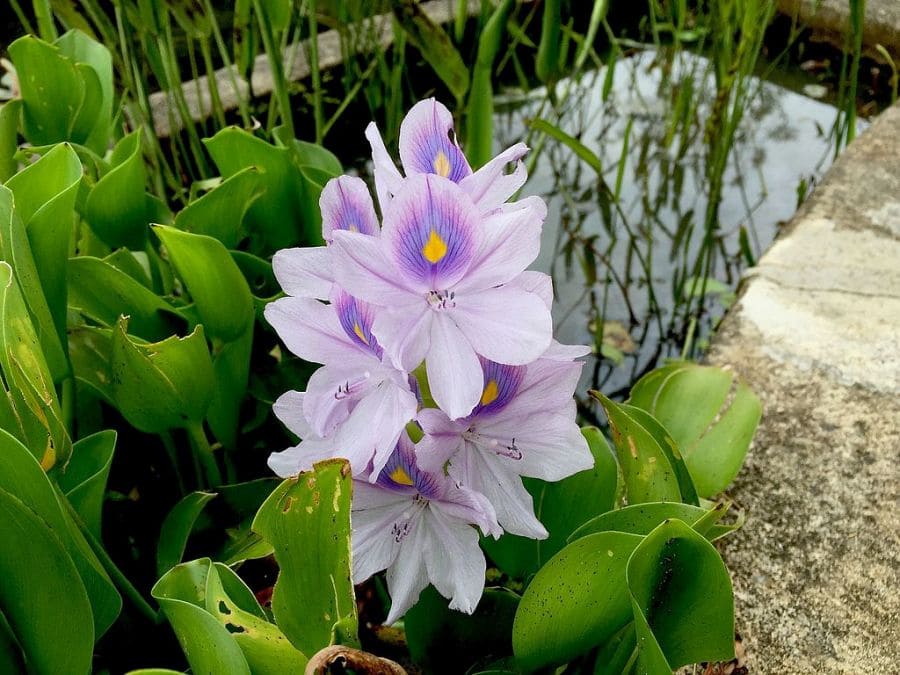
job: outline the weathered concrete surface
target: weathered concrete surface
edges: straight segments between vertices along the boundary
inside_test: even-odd
[[[263,53],[256,57],[249,84],[238,72],[236,67],[217,69],[213,77],[224,110],[237,109],[239,100],[246,97],[251,90],[255,96],[265,96],[275,89],[275,79],[268,57]],[[394,37],[390,13],[374,16],[358,25],[343,27],[349,32],[359,36],[359,44],[371,51],[384,49],[393,43]],[[182,128],[182,121],[168,91],[159,91],[149,96],[155,134],[160,137],[167,137]],[[191,118],[197,122],[211,115],[212,101],[208,77],[204,75],[196,80],[182,82],[181,89]],[[322,70],[330,69],[342,63],[344,57],[340,32],[336,30],[329,30],[318,34],[317,45],[318,66]],[[285,49],[282,62],[289,65],[284,75],[288,81],[296,81],[308,77],[311,72],[307,56],[309,48],[307,40],[290,45]],[[431,0],[422,4],[422,10],[434,23],[443,24],[453,20],[456,4],[445,0]],[[473,14],[481,10],[479,0],[468,0],[468,11]]]
[[[788,228],[744,281],[741,296],[714,339],[710,361],[736,369],[763,399],[764,414],[759,433],[732,494],[747,511],[748,519],[742,531],[725,546],[725,559],[734,576],[738,628],[743,635],[751,673],[900,673],[900,105],[887,111],[846,150]]]
[[[838,46],[844,45],[844,36],[849,33],[850,0],[777,0],[778,9],[785,15],[798,17],[802,23],[813,28]],[[863,43],[868,54],[878,59],[883,60],[874,50],[875,45],[880,44],[895,56],[900,55],[900,0],[866,0],[866,6],[863,35]]]

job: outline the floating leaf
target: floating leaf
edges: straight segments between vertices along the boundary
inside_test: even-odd
[[[661,443],[645,425],[646,418],[637,419],[631,406],[615,403],[598,392],[592,391],[591,395],[600,402],[607,414],[613,441],[624,480],[626,498],[629,504],[663,501],[682,502],[682,490],[679,485],[679,475],[671,464],[672,450],[670,446]]]
[[[116,405],[128,421],[139,430],[152,433],[200,422],[204,417],[213,395],[214,373],[202,327],[198,326],[185,338],[172,337],[157,343],[142,343],[126,333],[127,319],[120,319],[113,331],[111,353],[112,395]]]
[[[176,504],[167,515],[161,526],[159,542],[157,548],[157,575],[161,576],[181,562],[190,534],[198,517],[205,506],[210,500],[216,497],[216,493],[204,492],[194,492],[187,495]]]
[[[252,527],[272,545],[281,571],[273,591],[272,608],[277,623],[294,646],[304,653],[312,654],[335,641],[336,632],[340,630],[345,637],[355,640],[357,619],[355,598],[350,573],[350,507],[352,486],[349,464],[343,460],[331,460],[317,463],[312,471],[301,473],[295,478],[284,481],[260,507]]]
[[[728,573],[717,551],[706,539],[680,520],[670,520],[661,524],[643,540],[629,560],[627,571],[627,581],[633,607],[637,641],[639,646],[638,671],[650,675],[667,675],[683,665],[701,662],[727,661],[734,657],[734,611],[732,589]]]
[[[184,232],[168,226],[156,225],[154,230],[165,246],[169,258],[195,304],[206,332],[213,338],[228,342],[236,339],[247,333],[254,320],[254,309],[252,295],[242,273],[221,242],[209,236]]]
[[[632,619],[632,609],[625,581],[626,568],[629,557],[642,540],[641,536],[617,532],[603,532],[578,539],[564,548],[539,571],[522,596],[513,626],[513,646],[517,662],[527,671],[565,663],[609,639]]]
[[[744,383],[736,381],[730,371],[712,366],[702,366],[690,363],[678,363],[669,365],[642,378],[632,388],[630,403],[648,412],[662,424],[675,440],[700,495],[710,497],[726,489],[739,471],[761,416],[761,402]]]
[[[105,430],[79,440],[73,446],[72,456],[64,471],[57,472],[56,478],[66,497],[96,539],[101,540],[102,509],[107,480],[111,465],[117,437],[115,430]]]

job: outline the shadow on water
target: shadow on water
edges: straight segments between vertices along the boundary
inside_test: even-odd
[[[688,345],[694,354],[701,353],[717,321],[732,301],[741,274],[755,262],[828,167],[834,154],[835,107],[753,77],[748,105],[728,157],[716,231],[707,239],[703,221],[710,190],[705,167],[710,130],[704,128],[714,93],[710,61],[687,51],[644,51],[617,62],[611,80],[604,68],[584,75],[579,82],[559,84],[572,87],[563,104],[554,107],[554,123],[598,155],[604,178],[563,144],[547,137],[523,192],[542,195],[550,205],[540,255],[534,267],[553,275],[556,298],[556,337],[564,342],[593,344],[594,349],[578,391],[594,387],[624,398],[633,381],[666,359],[679,357]],[[500,148],[526,137],[531,119],[542,114],[545,90],[504,100],[495,121]],[[711,265],[705,283],[692,274],[703,246],[711,247]],[[678,100],[683,87],[691,87],[693,116],[677,115]],[[706,299],[697,307],[701,286]]]

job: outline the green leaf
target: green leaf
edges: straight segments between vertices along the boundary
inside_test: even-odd
[[[676,363],[642,377],[633,387],[630,400],[632,404],[647,411],[663,425],[675,440],[683,455],[686,464],[701,497],[710,497],[724,490],[739,471],[761,416],[761,405],[759,400],[745,384],[736,381],[731,371],[712,366],[704,366],[688,363]]]
[[[535,514],[549,532],[549,537],[544,540],[535,540],[505,533],[499,540],[487,538],[482,539],[482,546],[501,570],[513,577],[524,578],[535,572],[564,546],[570,534],[585,521],[612,508],[615,500],[617,483],[617,465],[609,445],[599,430],[593,427],[584,427],[582,432],[594,457],[594,467],[554,483],[532,479],[525,479],[526,487],[534,498]]]
[[[573,151],[575,155],[579,157],[595,170],[598,176],[599,180],[603,181],[603,170],[601,161],[597,154],[591,150],[577,139],[561,130],[560,128],[543,119],[533,119],[530,124],[531,127],[548,135],[552,138],[558,141]]]
[[[174,336],[160,342],[150,344],[137,341],[126,333],[127,319],[120,319],[113,331],[111,353],[112,396],[117,407],[130,424],[142,431],[154,433],[199,422],[204,418],[213,394],[215,377],[202,327],[198,325],[189,336],[182,338]]]
[[[243,652],[225,626],[206,610],[206,589],[211,567],[210,559],[203,559],[175,566],[155,584],[151,592],[171,625],[194,673],[227,673],[237,675],[250,675],[251,671]]]
[[[558,79],[560,70],[561,18],[560,0],[545,0],[542,17],[542,30],[535,65],[535,73],[540,81],[551,86]]]
[[[69,256],[69,246],[75,219],[75,203],[82,174],[82,164],[69,144],[60,144],[38,160],[15,175],[6,184],[13,193],[16,211],[24,224],[34,261],[48,307],[60,341],[65,345],[66,314],[66,281],[65,264]]]
[[[201,512],[209,501],[217,496],[216,493],[204,492],[193,492],[181,499],[170,511],[162,523],[157,550],[157,575],[162,576],[171,569],[181,562],[187,543],[188,539]]]
[[[0,490],[4,490],[22,501],[49,529],[74,566],[79,578],[79,586],[87,591],[94,635],[98,638],[109,628],[121,610],[121,599],[96,557],[81,533],[64,510],[59,497],[48,478],[31,454],[18,440],[5,432],[0,431]]]
[[[104,260],[88,256],[79,256],[68,260],[69,305],[94,321],[109,327],[114,326],[122,315],[129,317],[129,330],[135,335],[148,340],[160,340],[184,328],[184,321],[170,305],[132,277]]]
[[[88,386],[96,396],[110,405],[115,407],[115,402],[113,398],[110,358],[112,350],[112,329],[98,328],[80,325],[70,328],[69,345],[71,362],[76,380]]]
[[[671,502],[655,502],[631,505],[602,514],[587,521],[570,535],[569,542],[591,534],[607,531],[616,531],[642,535],[647,535],[663,522],[670,519],[678,519],[693,527],[696,531],[712,541],[722,537],[736,529],[736,525],[718,525],[718,521],[728,511],[728,505],[724,503],[717,504],[713,509],[706,509],[696,506]]]
[[[392,5],[394,15],[410,41],[419,51],[437,75],[459,102],[463,100],[469,88],[469,72],[461,56],[444,30],[430,19],[415,0],[395,0]]]
[[[84,102],[86,90],[83,76],[74,62],[63,56],[59,48],[31,36],[25,36],[10,44],[8,51],[17,71],[23,104],[22,118],[24,135],[32,145],[47,145],[68,140],[82,143],[84,139],[73,136],[73,127]]]
[[[0,184],[5,182],[17,172],[18,162],[15,156],[18,146],[18,129],[20,124],[22,105],[22,99],[13,99],[0,105]]]
[[[105,490],[115,448],[117,435],[114,430],[105,430],[79,440],[73,446],[72,456],[65,469],[57,472],[56,479],[68,500],[96,539],[101,540],[102,510]]]
[[[539,571],[522,596],[513,626],[513,647],[518,664],[527,671],[565,663],[609,639],[633,618],[625,579],[626,565],[632,552],[642,540],[640,536],[617,532],[603,532],[581,538],[566,546]]]
[[[211,430],[222,445],[228,448],[236,448],[238,443],[238,431],[240,424],[240,414],[242,405],[248,386],[253,337],[253,326],[252,320],[244,334],[237,339],[222,346],[215,355],[213,362],[216,384],[208,412],[207,419]]]
[[[666,444],[661,444],[654,434],[655,429],[648,429],[645,425],[646,419],[642,416],[638,419],[631,406],[615,403],[598,392],[590,391],[591,395],[601,403],[608,417],[610,429],[619,465],[623,475],[627,502],[631,504],[646,502],[669,501],[682,502],[682,491],[679,485],[679,477],[670,460],[673,450]]]
[[[227,342],[237,339],[246,333],[254,320],[253,298],[244,276],[221,242],[209,236],[184,232],[168,226],[156,225],[154,230],[161,240],[178,275],[183,281],[195,304],[205,329],[211,337]]]
[[[637,671],[641,673],[667,675],[673,670],[687,664],[728,660],[734,658],[734,613],[732,587],[728,573],[717,551],[706,539],[680,520],[668,520],[651,532],[635,550],[628,564],[627,581],[633,607],[639,652]]]
[[[60,53],[79,64],[86,87],[86,103],[91,99],[96,101],[93,114],[89,115],[84,105],[81,112],[82,123],[88,128],[82,143],[100,155],[105,154],[111,130],[111,120],[114,97],[112,59],[109,49],[104,45],[92,39],[78,30],[69,30],[54,43],[60,49]],[[93,77],[89,77],[84,68],[92,70]]]
[[[58,463],[65,464],[71,454],[72,445],[62,417],[54,386],[22,297],[9,264],[0,261],[0,363],[5,391],[1,392],[3,401],[0,405],[0,424],[21,441],[35,456],[46,471]]]
[[[468,615],[448,608],[448,602],[430,585],[420,596],[419,601],[405,614],[404,621],[407,643],[413,660],[428,673],[459,673],[468,672],[470,667],[489,658],[497,658],[512,655],[511,630],[513,621],[519,601],[519,596],[505,588],[486,588],[474,614]]]
[[[152,198],[145,194],[146,170],[141,150],[141,131],[136,131],[120,139],[112,154],[112,169],[99,180],[88,195],[85,203],[83,215],[98,238],[112,248],[125,247],[134,250],[144,250],[149,224],[156,211]]]
[[[13,208],[13,195],[9,189],[0,185],[0,256],[11,265],[15,272],[15,276],[32,321],[51,375],[55,382],[62,379],[69,371],[66,355],[47,302],[23,222]]]
[[[0,607],[23,653],[31,673],[88,673],[91,667],[94,638],[94,626],[89,599],[75,566],[58,538],[41,518],[25,504],[5,489],[0,489],[0,538],[3,542],[0,552]]]
[[[357,619],[355,598],[350,570],[350,509],[352,485],[349,464],[343,460],[330,460],[317,463],[312,471],[301,473],[295,478],[284,481],[269,497],[259,509],[252,527],[274,547],[276,559],[281,570],[273,591],[272,608],[277,623],[294,646],[304,653],[311,654],[334,642],[338,625],[348,626],[355,637]]]
[[[278,249],[297,245],[298,243],[315,244],[321,243],[321,218],[318,208],[318,194],[294,159],[295,148],[274,146],[237,127],[229,127],[220,131],[212,138],[203,141],[224,177],[228,178],[251,166],[257,166],[263,174],[263,181],[267,187],[266,191],[250,208],[243,220],[251,236],[250,251],[268,254]]]
[[[228,249],[234,248],[248,235],[242,223],[249,208],[266,192],[267,187],[263,179],[265,175],[255,166],[250,166],[237,172],[200,198],[193,201],[175,216],[174,226],[181,230],[205,235],[216,238]]]

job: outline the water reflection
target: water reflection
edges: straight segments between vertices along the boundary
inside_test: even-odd
[[[641,374],[681,352],[699,301],[686,301],[696,273],[692,269],[703,246],[713,249],[705,306],[693,331],[693,343],[702,347],[733,293],[741,272],[769,246],[781,223],[792,216],[800,200],[828,167],[834,151],[831,131],[837,112],[834,107],[764,81],[754,80],[752,95],[729,158],[717,231],[707,240],[703,221],[710,187],[705,170],[708,135],[719,130],[706,128],[713,88],[709,61],[688,52],[643,52],[617,63],[611,81],[604,69],[585,75],[578,83],[561,83],[558,94],[571,87],[565,101],[550,108],[541,92],[504,102],[495,124],[498,147],[505,147],[527,135],[529,119],[543,116],[595,152],[601,161],[606,188],[597,173],[562,143],[546,138],[525,192],[545,196],[550,208],[537,268],[553,274],[558,304],[555,310],[557,337],[564,342],[595,344],[595,356],[586,369],[580,390],[595,386],[622,397]],[[532,135],[531,146],[540,145],[539,136]]]

